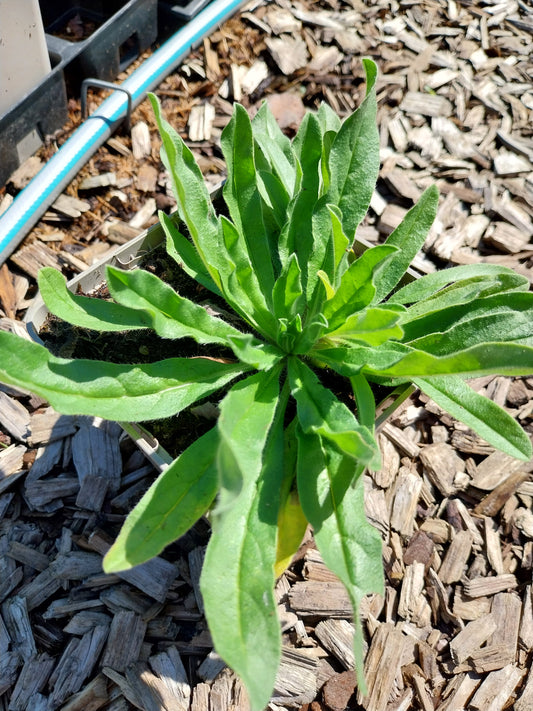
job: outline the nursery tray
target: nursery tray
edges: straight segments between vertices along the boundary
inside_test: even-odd
[[[156,40],[158,31],[158,15],[157,0],[39,0],[49,51],[59,56],[69,89],[77,93],[84,78],[95,78],[111,81]],[[78,30],[81,37],[75,38]]]
[[[52,71],[8,111],[0,116],[0,186],[4,185],[15,170],[40,147],[45,136],[53,134],[64,126],[68,117],[67,94],[78,95],[81,83],[86,77],[111,81],[155,41],[158,33],[158,1],[153,0],[39,0],[41,9]],[[67,39],[66,28],[77,19],[95,29],[84,38],[77,41]]]
[[[45,135],[50,135],[61,129],[66,122],[68,115],[67,95],[64,76],[59,55],[49,51],[52,68],[51,72],[33,89],[12,106],[10,110],[0,116],[0,186],[4,185],[15,170],[40,147]]]
[[[112,253],[69,281],[67,285],[70,291],[75,292],[80,288],[85,292],[90,292],[96,289],[105,282],[105,269],[107,265],[115,266],[124,269],[134,269],[146,254],[154,249],[164,241],[164,233],[162,227],[157,224],[129,242],[119,247]],[[159,471],[162,471],[172,463],[173,458],[146,429],[137,423],[119,422],[125,433],[131,437],[137,446]],[[32,340],[44,345],[39,335],[40,330],[49,314],[48,310],[39,294],[26,313],[25,322],[27,331]]]
[[[116,248],[113,252],[97,262],[92,266],[69,281],[67,288],[75,294],[79,289],[86,294],[96,290],[106,282],[105,270],[108,265],[127,270],[135,269],[146,255],[164,242],[165,236],[163,229],[158,223],[127,243]],[[119,422],[123,429],[135,442],[138,447],[160,472],[172,462],[173,458],[146,429],[137,423]],[[391,415],[416,389],[414,385],[408,384],[394,390],[376,407],[376,429],[378,430]],[[25,322],[27,331],[31,339],[44,345],[39,333],[50,312],[39,294],[26,313]],[[354,250],[358,255],[373,245],[365,240],[355,239]],[[402,281],[403,284],[421,276],[410,268]],[[212,199],[220,192],[221,186],[217,186],[211,193]]]

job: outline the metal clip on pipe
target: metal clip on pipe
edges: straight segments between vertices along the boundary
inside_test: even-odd
[[[87,78],[82,81],[81,88],[81,116],[83,121],[87,116],[87,93],[89,87],[94,87],[119,91],[125,92],[127,98],[126,123],[126,130],[129,132],[131,128],[131,123],[132,105],[133,101],[131,92],[124,87],[111,82],[106,81],[95,78]]]

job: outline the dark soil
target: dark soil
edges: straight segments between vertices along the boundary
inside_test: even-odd
[[[53,354],[61,357],[90,359],[125,364],[146,364],[170,358],[206,357],[231,360],[236,359],[232,351],[218,345],[200,345],[190,337],[177,340],[160,338],[154,331],[147,329],[119,332],[103,332],[74,326],[50,314],[40,332],[40,336],[47,347]],[[213,426],[217,403],[224,393],[223,389],[214,396],[197,402],[192,407],[173,417],[142,423],[172,456],[176,457],[195,440]],[[219,309],[223,303],[226,311],[229,307],[225,303],[189,277],[169,256],[163,246],[159,246],[147,255],[141,264],[142,268],[153,273],[170,285],[181,295],[199,303],[207,302]],[[92,292],[84,295],[96,298],[109,299],[109,293],[105,285]],[[233,311],[229,317],[241,320]]]

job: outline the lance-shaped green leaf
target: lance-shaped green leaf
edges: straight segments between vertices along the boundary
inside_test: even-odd
[[[289,566],[294,556],[297,552],[304,538],[308,526],[308,522],[301,506],[297,492],[291,489],[283,498],[278,517],[278,529],[275,574],[276,578],[280,577]]]
[[[327,205],[332,224],[332,243],[333,261],[332,280],[337,288],[340,284],[341,278],[348,267],[348,249],[350,245],[349,240],[344,232],[342,224],[342,214],[336,206]]]
[[[426,352],[413,350],[400,357],[397,363],[381,369],[366,365],[363,369],[363,374],[394,378],[411,378],[429,376],[455,374],[471,377],[497,373],[501,375],[526,375],[533,372],[533,347],[511,343],[494,342],[479,344],[463,350],[443,356],[436,356]]]
[[[296,420],[293,420],[285,430],[284,435],[284,475],[280,492],[280,506],[277,525],[278,529],[275,574],[277,579],[286,570],[303,539],[308,523],[300,504],[296,488],[297,443],[295,435],[296,429]]]
[[[302,283],[306,294],[310,295],[316,281],[316,270],[321,266],[325,246],[313,233],[313,212],[319,197],[320,178],[319,165],[322,153],[322,137],[319,124],[315,116],[309,113],[304,118],[293,142],[293,146],[299,161],[302,173],[300,187],[288,209],[289,220],[279,239],[279,253],[282,266],[286,266],[292,253],[297,253],[302,273]]]
[[[300,427],[298,431],[298,490],[303,511],[313,527],[316,543],[325,563],[340,579],[346,587],[353,607],[355,632],[354,639],[355,664],[359,687],[364,693],[365,687],[363,672],[363,635],[359,609],[362,598],[368,593],[383,593],[383,573],[381,555],[381,539],[378,531],[367,522],[364,507],[364,497],[362,473],[364,468],[339,452],[336,448],[316,434],[304,433]]]
[[[252,264],[244,237],[228,219],[222,216],[221,221],[223,233],[223,237],[227,255],[228,271],[222,277],[222,285],[225,297],[228,303],[251,324],[265,335],[272,338],[276,331],[276,322],[267,303],[271,300],[266,298]]]
[[[451,284],[459,285],[463,282],[469,282],[473,279],[478,280],[482,283],[491,284],[494,280],[502,285],[502,290],[513,290],[527,291],[529,287],[529,280],[524,276],[515,273],[512,269],[494,264],[476,264],[474,265],[466,265],[444,269],[423,276],[404,286],[389,297],[387,303],[409,304],[432,299],[445,287]]]
[[[150,99],[163,144],[161,158],[171,177],[174,193],[177,201],[179,215],[188,228],[190,236],[204,265],[217,287],[220,287],[218,269],[224,266],[224,254],[221,242],[220,226],[201,172],[191,151],[172,127],[163,119],[159,102],[155,95],[149,94]]]
[[[377,107],[375,89],[377,70],[376,65],[370,59],[363,60],[367,82],[366,97],[356,111],[345,120],[334,139],[329,155],[328,171],[330,183],[327,198],[328,203],[338,205],[341,211],[343,228],[346,235],[352,240],[359,224],[367,212],[376,182],[379,168],[379,137],[376,121]]]
[[[377,346],[392,339],[402,339],[403,331],[399,323],[403,312],[397,310],[375,307],[350,315],[341,326],[333,331],[328,333],[324,338],[328,340],[351,341],[373,346]]]
[[[0,382],[27,389],[47,400],[56,410],[64,414],[86,414],[114,420],[123,420],[135,422],[171,416],[198,400],[214,392],[250,368],[241,364],[225,364],[205,358],[172,358],[154,363],[138,365],[126,365],[80,359],[70,360],[52,356],[43,346],[18,338],[10,333],[0,331],[0,350],[2,354],[0,365]]]
[[[304,310],[305,305],[305,301],[303,293],[300,268],[297,255],[293,252],[282,272],[276,281],[273,292],[273,305],[275,314],[279,318],[283,318],[290,319]]]
[[[237,336],[241,333],[229,324],[209,314],[205,308],[180,295],[169,285],[150,272],[143,270],[126,271],[107,266],[107,280],[110,293],[118,303],[133,310],[137,309],[148,315],[151,326],[160,337],[177,339],[189,336],[201,344],[210,343],[227,344],[228,336]]]
[[[533,309],[529,311],[505,311],[500,314],[494,314],[486,316],[479,315],[468,320],[463,320],[442,333],[436,333],[408,342],[411,347],[437,355],[443,355],[467,348],[483,342],[497,342],[501,337],[502,333],[505,333],[505,341],[519,343],[525,345],[533,345]]]
[[[267,370],[271,368],[279,362],[284,357],[284,353],[279,348],[272,344],[261,342],[250,334],[242,334],[229,336],[228,340],[228,344],[241,362],[260,370]]]
[[[217,653],[238,673],[246,685],[253,711],[259,711],[267,705],[273,688],[281,654],[281,637],[276,604],[273,592],[276,555],[276,535],[280,488],[283,477],[283,420],[286,398],[279,399],[279,368],[268,372],[258,373],[236,384],[221,403],[221,410],[217,426],[221,440],[218,455],[218,462],[221,490],[219,505],[213,520],[213,533],[208,545],[200,583],[207,619]]]
[[[253,134],[257,146],[256,150],[260,150],[269,164],[274,175],[281,181],[288,196],[292,196],[295,190],[298,172],[295,158],[290,141],[283,133],[265,101],[252,120]]]
[[[455,305],[462,305],[471,303],[485,294],[486,290],[492,288],[497,289],[499,285],[499,281],[486,277],[479,277],[466,280],[451,285],[440,290],[432,297],[411,305],[407,310],[402,321],[408,323],[424,316],[431,314],[436,317],[436,323],[439,319],[438,313],[443,310]],[[387,299],[387,305],[392,302]]]
[[[315,211],[313,227],[315,233],[321,232],[326,235],[332,234],[327,241],[322,267],[317,274],[326,288],[327,299],[331,299],[340,284],[341,278],[349,265],[348,257],[350,243],[342,228],[342,215],[338,207],[334,205],[328,205],[324,203],[319,211]]]
[[[327,339],[320,341],[308,354],[322,367],[326,366],[331,368],[341,375],[351,377],[360,373],[363,368],[367,367],[377,371],[394,366],[410,351],[409,347],[395,341],[391,341],[378,347],[372,347],[356,344],[343,344],[329,347],[324,343]]]
[[[482,299],[486,299],[492,296],[504,296],[509,299],[509,293],[527,292],[529,288],[529,280],[525,285],[519,275],[509,275],[505,274],[498,277],[482,276],[474,277],[456,282],[436,292],[435,295],[413,304],[409,307],[403,319],[403,323],[409,323],[425,317],[424,325],[430,330],[434,323],[439,324],[439,331],[443,328],[441,317],[453,312],[448,311],[454,306],[463,307],[462,312],[467,315],[478,308]],[[461,309],[455,311],[455,321],[462,318]],[[484,308],[495,300],[483,303]],[[411,325],[408,330],[413,331]]]
[[[362,425],[366,426],[371,432],[374,432],[376,415],[376,403],[373,391],[367,379],[363,376],[359,374],[351,377],[350,379],[352,386],[356,403],[358,418]]]
[[[106,573],[122,571],[147,561],[161,553],[165,547],[186,533],[206,512],[214,501],[218,488],[218,478],[216,464],[216,456],[218,444],[218,434],[215,427],[194,442],[161,473],[128,516],[116,540],[104,558],[103,566]]]
[[[304,432],[316,434],[330,442],[344,454],[362,464],[368,464],[374,469],[380,469],[379,451],[371,432],[365,427],[361,426],[347,407],[337,399],[333,393],[322,385],[315,374],[301,361],[293,357],[289,361],[289,378],[292,394],[297,404],[298,421]]]
[[[398,284],[416,255],[422,247],[435,218],[438,205],[438,189],[434,186],[430,186],[423,194],[417,203],[405,216],[401,223],[391,234],[384,244],[395,246],[401,249],[391,259],[387,265],[387,269],[381,272],[379,280],[376,285],[376,293],[373,302],[378,302],[385,298]]]
[[[490,399],[476,392],[460,378],[456,376],[445,376],[447,377],[417,378],[414,381],[417,386],[450,414],[468,426],[484,439],[498,449],[514,457],[528,462],[533,454],[530,439],[515,419]]]
[[[423,338],[429,334],[442,332],[477,317],[487,317],[508,315],[511,319],[513,314],[523,314],[533,318],[533,293],[520,291],[493,295],[475,299],[468,303],[453,304],[445,307],[434,313],[430,312],[412,320],[408,319],[409,310],[401,322],[404,329],[404,341],[409,342],[419,338]]]
[[[270,210],[270,218],[274,225],[278,234],[283,228],[287,219],[287,209],[291,199],[284,186],[277,176],[270,172],[258,170],[257,174],[258,182],[258,186],[263,202],[263,211],[264,215],[267,208]],[[277,255],[275,252],[272,257],[277,260]],[[274,227],[271,227],[271,231],[274,231]],[[279,263],[277,267],[279,270]]]
[[[321,169],[322,185],[320,194],[323,195],[328,192],[330,185],[329,160],[332,145],[339,130],[342,124],[341,120],[328,104],[322,103],[317,111],[316,116],[319,122],[322,133],[322,157],[320,165]]]
[[[224,198],[236,228],[245,238],[248,254],[262,291],[267,299],[273,287],[274,277],[271,255],[274,251],[275,245],[271,244],[264,223],[262,213],[262,202],[258,187],[256,169],[254,159],[254,149],[251,123],[245,108],[235,103],[233,116],[223,131],[221,137],[221,145],[227,165],[228,176],[224,188]]]
[[[119,331],[139,329],[151,327],[150,319],[148,315],[142,312],[132,310],[122,305],[100,299],[73,294],[66,286],[66,279],[58,270],[48,267],[39,270],[38,279],[39,290],[44,301],[50,312],[67,322],[85,328],[101,331]]]
[[[381,245],[367,250],[357,259],[352,263],[342,276],[341,281],[333,297],[324,303],[323,312],[332,330],[342,325],[347,318],[355,312],[363,309],[373,301],[376,291],[375,282],[383,268],[388,266],[389,261],[397,251],[396,247]]]
[[[159,211],[158,216],[166,236],[166,248],[167,252],[186,273],[212,292],[221,296],[220,290],[216,285],[214,281],[194,245],[183,235],[175,224],[170,216],[166,215],[163,211]],[[217,272],[217,283],[220,283],[220,278]]]
[[[342,122],[336,112],[326,103],[321,103],[317,112],[316,116],[320,124],[323,135],[329,132],[335,134],[341,129]]]

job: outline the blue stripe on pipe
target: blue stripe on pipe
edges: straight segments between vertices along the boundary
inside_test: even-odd
[[[0,218],[0,265],[5,261],[49,207],[88,160],[113,132],[126,115],[127,100],[121,92],[113,92],[100,106],[71,136],[22,191],[17,196],[10,207]],[[147,92],[155,89],[164,78],[176,68],[183,57],[217,25],[233,14],[244,0],[215,0],[179,30],[121,84],[132,96],[133,108],[145,98]]]

